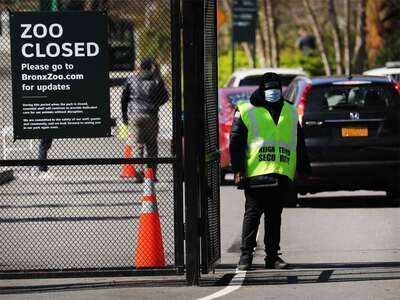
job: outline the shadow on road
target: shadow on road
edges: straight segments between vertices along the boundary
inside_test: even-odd
[[[264,285],[287,284],[325,283],[332,282],[351,282],[360,281],[391,280],[400,279],[400,262],[359,262],[355,263],[330,263],[290,264],[289,269],[285,270],[266,270],[263,265],[253,265],[253,270],[247,272],[243,285]],[[235,282],[234,273],[229,273],[222,276],[216,283],[208,282],[209,285],[220,286],[228,285],[243,284],[239,281]],[[234,265],[220,265],[219,267],[223,269],[234,268]],[[207,284],[205,281],[203,285]]]
[[[319,197],[301,198],[299,199],[300,207],[311,208],[373,208],[396,207],[400,207],[400,199],[390,199],[385,196],[338,196],[336,197]]]
[[[235,265],[226,264],[217,266],[215,274],[204,275],[201,279],[200,286],[203,287],[237,285],[243,285],[247,286],[256,285],[298,284],[317,283],[349,282],[366,281],[389,280],[400,280],[400,262],[359,262],[357,263],[329,263],[291,264],[289,269],[285,270],[268,270],[264,269],[263,265],[254,265],[254,269],[247,272],[244,281],[235,278]],[[186,287],[185,277],[181,275],[160,278],[150,276],[145,279],[139,277],[123,278],[114,277],[90,282],[90,279],[72,282],[50,284],[48,280],[41,283],[34,280],[25,285],[12,285],[0,287],[0,294],[28,294],[56,292],[81,291],[85,291],[107,289],[116,289],[142,287]]]

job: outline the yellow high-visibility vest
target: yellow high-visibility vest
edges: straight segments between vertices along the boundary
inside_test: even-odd
[[[293,105],[284,101],[278,124],[275,123],[267,108],[255,106],[248,102],[243,101],[237,103],[237,107],[240,112],[243,121],[248,130],[247,140],[246,161],[246,176],[251,177],[274,173],[286,176],[292,180],[294,179],[297,159],[296,151],[297,145],[297,128],[298,118],[297,113]]]

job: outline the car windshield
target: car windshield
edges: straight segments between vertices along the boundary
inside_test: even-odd
[[[239,86],[259,86],[259,84],[262,78],[262,75],[256,75],[252,76],[248,76],[240,80]],[[287,87],[291,82],[297,75],[280,75],[282,86],[283,87]]]
[[[350,109],[356,109],[366,111],[386,110],[389,107],[398,106],[400,102],[400,97],[398,93],[391,84],[379,85],[369,84],[367,85],[342,85],[320,86],[315,86],[311,89],[306,106],[306,111],[336,111]]]

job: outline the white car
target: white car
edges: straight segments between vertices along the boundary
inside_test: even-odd
[[[364,72],[363,75],[381,76],[385,76],[390,78],[395,81],[400,83],[400,61],[398,62],[387,62],[385,66],[386,67],[377,68],[369,70]]]
[[[258,86],[261,78],[264,73],[271,72],[281,75],[282,86],[284,90],[296,76],[307,75],[302,68],[251,68],[249,69],[239,69],[232,74],[225,87],[253,86]]]

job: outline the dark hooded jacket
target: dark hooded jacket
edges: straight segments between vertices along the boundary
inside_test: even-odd
[[[232,168],[234,173],[243,172],[245,174],[247,138],[248,131],[246,126],[242,120],[240,114],[237,109],[233,122],[230,137],[230,145],[229,147],[230,151]],[[307,175],[311,174],[311,168],[308,157],[305,144],[301,126],[298,122],[297,139],[297,159],[296,172],[301,175]],[[263,107],[269,111],[275,123],[277,123],[285,100],[282,98],[278,102],[270,103],[265,100],[263,91],[259,88],[250,96],[250,103],[255,106]],[[290,181],[288,177],[278,174],[271,174],[267,175],[257,176],[258,178],[251,178],[262,182],[265,178],[268,182],[270,178],[276,178],[280,180],[280,182],[288,183]],[[292,103],[288,102],[289,104],[293,105]]]
[[[123,122],[128,124],[128,111],[137,113],[138,115],[143,114],[157,114],[161,106],[168,101],[168,93],[164,83],[159,72],[155,72],[148,78],[144,78],[136,72],[129,75],[126,80],[121,100],[121,106]]]

